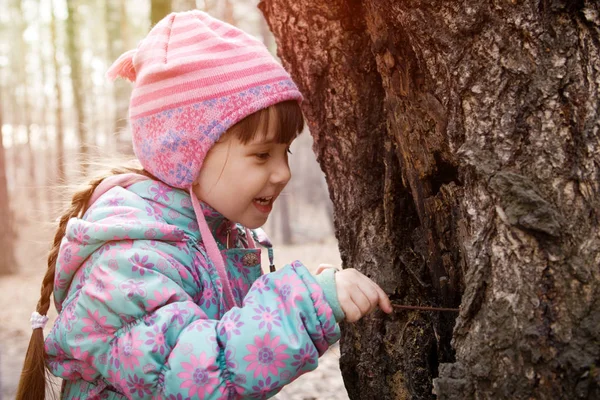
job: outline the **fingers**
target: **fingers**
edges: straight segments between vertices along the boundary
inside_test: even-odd
[[[355,303],[352,302],[348,304],[344,310],[345,316],[346,321],[351,322],[355,322],[361,319],[363,315],[361,311]]]
[[[369,285],[359,286],[360,289],[365,295],[368,299],[370,304],[370,308],[366,314],[368,314],[375,310],[378,306],[383,311],[389,314],[393,311],[389,298],[382,288],[367,277]]]
[[[354,303],[359,309],[361,313],[361,317],[367,315],[378,303],[369,298],[369,296],[364,293],[362,288],[359,286],[350,294],[351,298]]]
[[[354,322],[369,314],[379,306],[385,312],[390,314],[393,310],[389,298],[381,288],[373,281],[361,273],[353,269],[346,269],[336,274],[336,283],[338,291],[338,299],[348,322]]]
[[[359,307],[365,316],[370,313],[377,308],[379,301],[379,294],[376,289],[375,285],[368,283],[367,285],[362,285],[358,286],[358,293],[362,294],[362,299],[366,299],[366,302],[363,303],[363,307]]]
[[[393,308],[390,301],[389,297],[383,290],[380,286],[375,283],[376,282],[371,281],[374,286],[378,296],[378,303],[381,310],[388,314],[393,312]]]
[[[343,284],[337,288],[338,300],[343,311],[345,316],[346,321],[351,322],[356,322],[362,317],[362,313],[359,307],[355,303],[355,302],[351,297],[351,293],[353,292],[353,288],[349,285],[341,283]],[[342,281],[341,278],[338,282]]]

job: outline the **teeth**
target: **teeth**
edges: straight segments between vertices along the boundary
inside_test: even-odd
[[[254,200],[260,204],[265,205],[269,204],[272,198],[273,197],[266,197],[262,198],[257,198]]]

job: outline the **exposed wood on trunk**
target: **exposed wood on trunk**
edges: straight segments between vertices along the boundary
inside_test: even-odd
[[[398,303],[461,308],[457,321],[451,313],[397,312],[391,318],[378,314],[359,323],[343,326],[342,371],[352,399],[431,399],[433,387],[439,399],[599,398],[600,344],[597,339],[600,322],[600,135],[599,95],[600,75],[600,4],[590,1],[558,1],[480,2],[476,0],[448,1],[318,1],[264,0],[259,3],[276,37],[280,56],[305,95],[304,108],[316,143],[315,151],[326,176],[335,209],[336,230],[345,267],[355,267],[375,279]]]

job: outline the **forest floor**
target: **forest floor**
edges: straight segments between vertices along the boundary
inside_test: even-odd
[[[34,309],[39,296],[40,283],[45,269],[45,259],[52,232],[50,226],[43,226],[37,222],[17,221],[20,231],[17,252],[19,267],[19,273],[0,278],[0,400],[14,399],[19,376],[30,335],[29,316]],[[339,347],[336,343],[320,360],[319,366],[316,370],[302,376],[282,390],[275,398],[279,400],[343,400],[348,398],[341,376],[339,366]],[[316,269],[319,263],[330,263],[338,266],[341,262],[336,240],[331,238],[317,243],[275,247],[275,264],[281,266],[296,259],[302,260],[309,268]],[[48,330],[57,314],[52,307],[49,314],[51,319],[47,326]]]

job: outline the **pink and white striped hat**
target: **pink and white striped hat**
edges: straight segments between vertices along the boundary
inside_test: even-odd
[[[121,77],[134,82],[129,111],[134,150],[144,169],[168,185],[189,191],[201,235],[208,254],[219,274],[228,309],[236,305],[218,247],[208,227],[198,200],[192,188],[208,151],[225,131],[246,116],[280,102],[288,100],[302,101],[302,95],[286,71],[276,61],[260,41],[244,32],[201,11],[195,10],[182,13],[172,13],[156,24],[137,49],[126,52],[109,68],[107,75],[111,80]],[[103,190],[126,181],[132,177],[122,175],[107,183]]]
[[[206,154],[215,141],[230,127],[252,113],[285,100],[302,100],[301,94],[289,75],[259,40],[231,25],[216,19],[204,12],[194,10],[181,13],[172,13],[156,24],[135,50],[124,53],[108,70],[107,76],[112,79],[122,77],[134,82],[129,112],[135,154],[145,169],[167,184],[180,188],[189,188],[197,177]]]

